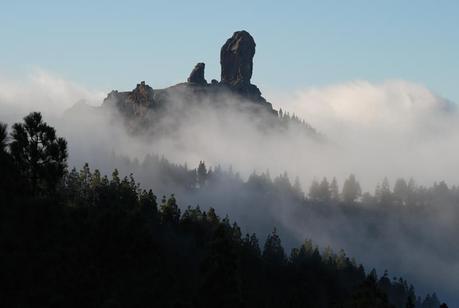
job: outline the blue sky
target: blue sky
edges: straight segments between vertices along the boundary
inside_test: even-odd
[[[110,89],[132,89],[139,80],[145,80],[155,88],[163,87],[186,79],[196,62],[206,62],[206,80],[219,79],[219,48],[235,30],[246,29],[254,36],[257,44],[253,81],[264,91],[286,90],[333,84],[359,79],[377,82],[389,79],[404,79],[422,84],[440,95],[459,103],[459,72],[459,1],[359,1],[250,1],[122,1],[1,1],[0,18],[0,74],[20,77],[38,68],[55,73],[62,77],[93,88]]]

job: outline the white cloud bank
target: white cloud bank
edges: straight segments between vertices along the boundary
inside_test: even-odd
[[[83,100],[91,105],[98,105],[106,94],[105,91],[92,90],[73,82],[64,79],[55,74],[38,69],[23,78],[18,79],[14,79],[0,72],[0,114],[5,122],[5,117],[16,119],[18,115],[21,117],[31,111],[40,111],[46,115],[51,116],[59,116],[79,100]]]
[[[307,88],[292,95],[278,96],[275,104],[304,118],[327,136],[339,148],[340,154],[328,157],[336,175],[348,172],[354,172],[371,187],[385,175],[393,179],[397,177],[414,177],[422,183],[430,185],[433,181],[446,180],[453,184],[459,184],[459,175],[452,170],[458,170],[459,164],[456,154],[459,143],[459,118],[456,104],[449,101],[435,94],[424,86],[406,81],[396,80],[376,84],[365,81],[358,81],[318,88]],[[324,169],[324,174],[333,175],[333,170]]]

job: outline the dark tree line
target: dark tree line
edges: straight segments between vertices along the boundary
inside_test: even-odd
[[[432,251],[444,258],[450,258],[452,253],[451,246],[439,244],[449,241],[449,234],[437,233],[432,237],[429,227],[419,228],[420,223],[427,226],[436,220],[434,214],[443,209],[442,201],[448,200],[454,206],[459,198],[457,187],[448,187],[443,181],[430,187],[417,186],[413,180],[406,181],[402,179],[397,180],[395,186],[391,188],[387,179],[383,180],[376,190],[375,194],[362,193],[358,180],[352,175],[347,178],[341,187],[335,178],[329,182],[326,178],[312,184],[310,192],[306,197],[298,177],[292,183],[286,173],[272,178],[268,172],[258,174],[254,172],[245,181],[230,168],[226,170],[219,166],[208,168],[203,161],[194,170],[186,165],[171,164],[165,157],[148,155],[143,162],[131,161],[121,158],[112,158],[116,162],[129,162],[128,169],[136,170],[136,174],[148,174],[143,178],[142,183],[151,183],[159,191],[167,191],[163,187],[173,187],[173,191],[180,191],[179,196],[192,196],[202,204],[214,204],[222,212],[231,211],[233,218],[236,212],[243,213],[236,220],[244,226],[250,225],[263,226],[256,230],[258,234],[265,234],[274,225],[278,226],[288,247],[296,246],[296,242],[288,241],[288,231],[281,221],[273,219],[277,212],[269,213],[270,208],[286,208],[293,213],[293,221],[296,225],[331,223],[337,221],[333,218],[345,216],[347,225],[357,225],[356,229],[348,228],[332,228],[331,236],[345,238],[364,244],[373,243],[377,246],[382,237],[394,242],[394,235],[403,236],[403,240],[415,246],[419,242],[432,248]],[[409,287],[403,292],[394,293],[389,298],[390,302],[399,303],[404,301],[408,296]],[[430,299],[433,295],[416,298],[417,307],[433,307]],[[401,226],[403,233],[399,234],[386,227],[387,222],[393,223],[394,217]],[[400,279],[392,280],[392,284],[397,284]],[[314,191],[314,184],[321,189]],[[397,187],[407,187],[406,191]],[[357,230],[357,234],[349,231]],[[186,197],[183,202],[189,202]],[[161,178],[161,182],[154,181]],[[227,202],[227,206],[220,205]],[[396,258],[400,255],[392,254]]]
[[[0,301],[2,307],[253,307],[411,307],[415,302],[414,289],[403,280],[391,282],[385,275],[379,279],[374,271],[367,274],[364,269],[342,251],[335,253],[329,247],[322,252],[310,240],[286,254],[276,229],[269,234],[262,246],[255,234],[242,234],[238,225],[227,217],[220,218],[213,208],[205,211],[196,206],[181,210],[174,195],[158,200],[151,190],[141,189],[132,176],[122,178],[116,169],[110,178],[86,165],[79,171],[75,169],[66,172],[67,149],[65,141],[57,137],[55,131],[44,122],[38,112],[25,117],[24,123],[15,124],[9,137],[5,125],[0,126],[0,160],[2,170],[0,220],[0,263],[2,267]],[[213,181],[221,171],[215,170],[210,172],[202,162],[195,172],[196,183],[188,189],[201,189]],[[283,175],[273,181],[278,189],[301,199],[301,192]],[[422,307],[439,307],[438,299],[432,294],[428,304],[422,303]],[[255,174],[247,185],[263,185]],[[270,185],[269,179],[264,179],[264,185]]]
[[[290,239],[296,237],[286,226],[286,222],[276,218],[280,211],[290,212],[288,222],[293,228],[310,225],[314,231],[314,225],[332,238],[338,238],[345,244],[355,247],[373,245],[373,254],[379,252],[387,257],[388,261],[403,257],[395,251],[387,254],[385,249],[395,242],[408,244],[413,251],[420,247],[429,247],[429,257],[451,258],[457,253],[452,246],[444,243],[454,242],[455,236],[446,229],[435,233],[430,232],[438,223],[438,214],[444,211],[454,216],[458,209],[456,205],[459,201],[459,190],[455,187],[449,187],[443,182],[427,187],[419,186],[412,180],[406,181],[400,178],[392,188],[387,180],[383,180],[374,194],[363,193],[356,177],[351,175],[340,186],[336,179],[329,180],[325,178],[312,184],[310,193],[306,196],[298,178],[291,182],[286,173],[273,177],[268,173],[252,173],[246,181],[230,168],[226,170],[219,166],[207,167],[203,161],[194,169],[181,165],[172,164],[163,157],[155,156],[148,156],[143,162],[131,161],[126,170],[136,170],[136,175],[154,175],[143,177],[142,183],[153,183],[158,191],[168,191],[160,188],[162,184],[154,181],[159,178],[166,182],[168,187],[174,187],[174,191],[180,191],[179,196],[188,196],[181,201],[186,202],[192,199],[204,205],[215,205],[222,213],[229,212],[243,226],[259,226],[256,234],[266,234],[273,225],[277,226],[288,248],[299,244]],[[390,302],[401,303],[408,297],[409,288],[404,288],[404,292],[393,293],[389,298]],[[416,298],[417,307],[434,307],[431,300],[433,295]],[[114,157],[114,163],[126,161],[125,159]],[[391,283],[398,284],[399,279],[391,279]],[[314,184],[321,189],[314,191]],[[354,256],[360,254],[353,251]],[[404,261],[409,262],[410,257]]]
[[[268,172],[258,173],[253,173],[244,181],[239,174],[230,168],[226,170],[220,166],[208,167],[202,160],[196,168],[189,168],[186,164],[182,165],[171,163],[164,156],[152,155],[147,155],[142,162],[136,160],[132,161],[125,157],[111,156],[112,164],[119,164],[120,168],[124,168],[123,173],[135,172],[136,176],[141,178],[141,183],[157,187],[159,191],[167,191],[167,186],[185,192],[192,192],[214,188],[221,184],[243,189],[254,188],[268,192],[276,191],[291,196],[295,195],[305,203],[324,203],[324,204],[384,207],[412,207],[416,208],[433,207],[446,201],[457,203],[459,199],[459,186],[448,186],[444,181],[436,182],[430,187],[419,185],[411,178],[407,180],[402,178],[397,179],[392,188],[387,178],[383,179],[377,186],[374,193],[363,192],[360,184],[356,176],[352,174],[344,180],[341,187],[336,178],[329,179],[325,177],[320,180],[314,179],[309,187],[304,187],[296,177],[293,182],[286,173],[273,177]]]
[[[329,183],[326,177],[320,181],[314,180],[311,185],[309,191],[309,199],[317,201],[328,202],[332,201],[336,203],[368,206],[399,207],[433,207],[446,201],[456,202],[459,198],[459,187],[454,186],[450,187],[443,181],[435,182],[431,187],[419,186],[411,177],[408,181],[402,178],[398,178],[395,182],[392,188],[387,178],[385,178],[377,185],[373,194],[368,192],[362,193],[361,187],[355,176],[351,174],[344,182],[341,191],[335,178]]]

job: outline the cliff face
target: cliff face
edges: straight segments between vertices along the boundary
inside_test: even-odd
[[[277,115],[277,111],[273,110],[272,105],[263,98],[259,89],[250,82],[253,68],[253,58],[255,54],[255,42],[252,36],[246,31],[238,31],[222,46],[220,55],[221,71],[221,81],[212,80],[210,84],[205,80],[205,63],[199,63],[195,66],[186,82],[163,89],[153,89],[143,81],[131,91],[123,92],[113,91],[108,94],[104,101],[105,106],[114,106],[124,116],[131,119],[146,117],[148,113],[161,110],[179,100],[190,102],[198,102],[204,100],[210,100],[218,104],[222,97],[234,97],[244,102],[254,109],[266,111]]]
[[[250,84],[250,80],[252,76],[253,64],[253,58],[255,54],[255,49],[256,45],[252,36],[247,31],[239,31],[234,33],[232,37],[228,39],[221,49],[220,57],[221,71],[221,82],[233,85],[243,84],[246,85]]]

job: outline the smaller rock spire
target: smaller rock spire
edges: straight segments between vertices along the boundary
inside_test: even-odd
[[[186,80],[190,83],[194,83],[202,85],[207,85],[207,81],[206,81],[204,76],[205,67],[205,63],[198,63],[194,68],[190,74],[188,79]]]

